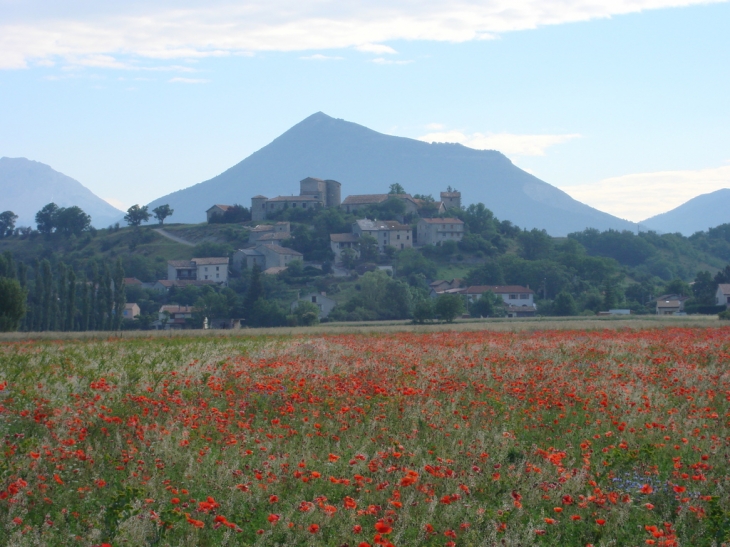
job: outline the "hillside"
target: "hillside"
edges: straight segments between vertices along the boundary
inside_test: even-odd
[[[730,221],[730,189],[721,189],[711,193],[700,195],[673,209],[640,222],[642,228],[668,233],[681,233],[686,236],[715,227]]]
[[[79,182],[61,173],[42,163],[22,158],[1,157],[0,162],[0,211],[10,210],[19,216],[16,226],[35,226],[35,214],[48,203],[53,202],[62,207],[78,206],[91,217],[92,225],[98,228],[105,227],[118,221],[124,213],[115,208],[97,196]]]
[[[411,139],[382,134],[351,122],[332,118],[320,112],[307,118],[258,151],[223,173],[209,180],[162,197],[152,202],[149,209],[166,203],[175,209],[175,221],[193,223],[205,221],[205,210],[215,203],[239,203],[250,207],[250,197],[260,193],[270,197],[298,192],[298,181],[308,176],[333,179],[342,182],[342,195],[387,192],[390,183],[400,183],[408,192],[437,195],[450,185],[461,191],[465,204],[483,202],[498,218],[509,221],[521,227],[546,229],[552,236],[561,236],[590,227],[601,229],[634,229],[634,224],[594,209],[575,200],[562,191],[520,169],[501,153],[494,151],[475,150],[456,144],[437,143],[431,144]]]

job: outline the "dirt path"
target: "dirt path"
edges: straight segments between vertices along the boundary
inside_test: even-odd
[[[152,229],[162,236],[167,238],[178,243],[189,246],[195,246],[195,244],[182,238],[175,236],[161,228]]]

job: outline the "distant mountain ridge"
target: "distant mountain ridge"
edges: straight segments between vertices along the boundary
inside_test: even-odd
[[[578,202],[562,191],[518,168],[504,155],[496,151],[475,150],[458,144],[425,142],[382,134],[357,124],[333,118],[320,112],[308,117],[256,152],[223,173],[209,180],[159,198],[149,204],[150,209],[167,202],[175,211],[174,222],[196,223],[205,221],[205,209],[217,203],[250,205],[250,198],[258,193],[270,197],[298,193],[298,181],[309,176],[336,180],[342,183],[342,196],[388,192],[389,184],[400,183],[409,193],[432,194],[435,198],[450,185],[461,191],[463,204],[482,202],[501,220],[508,220],[521,227],[546,229],[551,235],[560,236],[587,228],[635,230],[636,225]]]
[[[641,228],[667,233],[674,233],[679,232],[686,236],[726,223],[730,223],[730,189],[721,189],[710,193],[700,195],[669,211],[652,217],[639,223]]]
[[[1,157],[0,162],[0,212],[10,210],[19,216],[15,226],[35,226],[35,214],[48,203],[53,202],[62,207],[78,206],[91,216],[92,225],[98,228],[105,227],[119,220],[123,212],[110,205],[76,180],[52,169],[49,165],[23,158],[15,158]]]

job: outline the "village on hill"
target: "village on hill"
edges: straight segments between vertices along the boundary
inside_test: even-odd
[[[49,203],[36,214],[38,229],[5,227],[0,243],[3,252],[0,275],[15,277],[27,295],[27,313],[16,323],[21,330],[80,330],[226,328],[310,325],[322,322],[412,321],[416,322],[573,316],[724,314],[730,301],[730,224],[692,235],[587,230],[556,238],[539,229],[526,230],[498,218],[482,203],[463,204],[461,191],[448,186],[435,197],[409,193],[399,184],[391,184],[388,193],[343,195],[343,183],[311,177],[300,180],[297,196],[251,196],[249,206],[216,203],[207,207],[205,224],[170,224],[175,211],[165,203],[152,210],[158,226],[144,224],[152,217],[146,206],[132,206],[125,217],[128,229],[115,225],[99,231],[90,227],[89,218],[79,207],[61,208]]]

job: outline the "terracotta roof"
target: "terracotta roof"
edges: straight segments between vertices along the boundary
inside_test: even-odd
[[[193,258],[192,261],[197,265],[214,265],[229,264],[229,257],[208,257],[206,258]]]
[[[312,196],[278,196],[268,200],[269,202],[282,201],[299,201],[318,202],[318,199]]]
[[[215,285],[215,281],[211,280],[158,280],[157,283],[168,289],[174,286],[175,287],[197,286],[206,285]]]
[[[194,309],[192,306],[167,305],[163,305],[159,311],[160,313],[167,312],[171,314],[178,313],[193,313]]]
[[[130,285],[140,285],[144,283],[135,277],[128,277],[123,279],[124,284],[129,286]]]
[[[331,242],[356,242],[360,240],[355,234],[349,233],[341,233],[339,234],[330,234],[330,238]]]
[[[534,291],[526,287],[514,285],[510,286],[471,286],[467,288],[467,294],[481,294],[490,291],[496,294],[507,294],[511,293],[524,294],[534,294]]]
[[[212,206],[205,212],[207,212],[216,207],[224,211],[226,211],[233,206],[220,204],[216,204]]]
[[[679,308],[681,304],[682,303],[678,300],[668,300],[664,301],[658,301],[657,303],[657,307],[660,308],[672,308],[676,307]]]
[[[370,195],[352,195],[347,197],[342,203],[342,205],[359,205],[376,204],[381,203],[385,201],[389,198],[389,194],[372,194]]]
[[[260,247],[264,247],[276,253],[281,254],[288,255],[303,256],[302,253],[289,248],[282,247],[278,245],[272,244],[260,245]]]
[[[382,221],[366,219],[361,219],[356,221],[357,225],[363,230],[409,230],[411,229],[409,225],[403,225],[396,221]]]
[[[286,267],[272,267],[267,269],[262,272],[264,274],[271,275],[275,275],[280,273],[286,270],[288,268]]]
[[[259,242],[277,240],[283,240],[291,238],[291,234],[287,232],[269,232],[261,236],[258,240]]]
[[[176,268],[194,268],[196,267],[194,263],[192,261],[188,260],[170,260],[169,262],[168,260],[167,264]]]
[[[721,290],[723,295],[730,295],[730,284],[719,284],[718,286],[720,290]]]
[[[460,225],[464,223],[460,219],[454,218],[424,218],[420,220],[430,224],[458,224]]]

